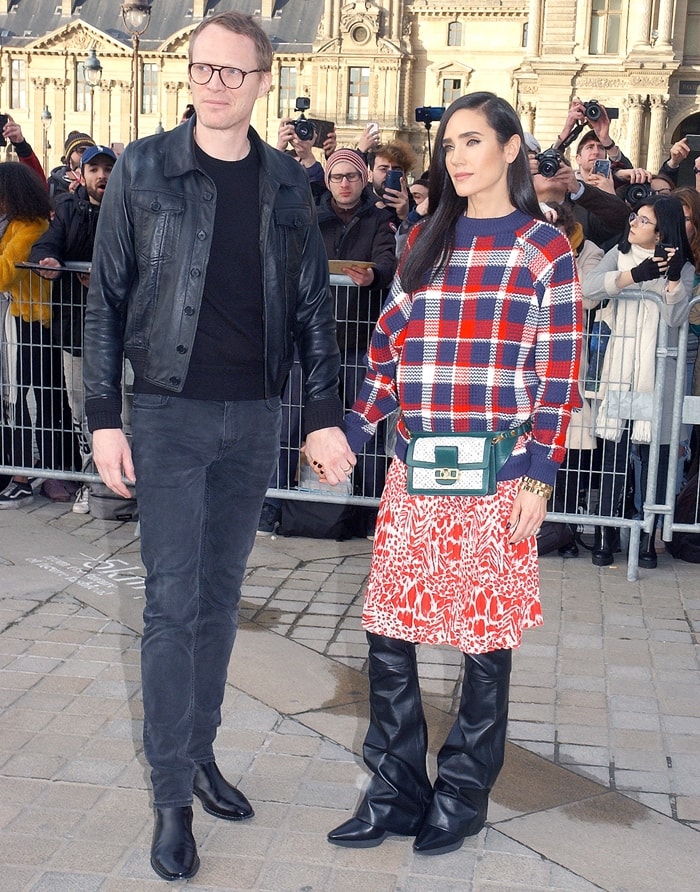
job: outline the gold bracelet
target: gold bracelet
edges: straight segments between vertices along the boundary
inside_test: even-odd
[[[538,495],[548,500],[551,496],[553,492],[553,486],[527,476],[521,478],[520,488],[525,491]]]

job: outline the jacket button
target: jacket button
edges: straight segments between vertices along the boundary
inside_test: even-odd
[[[196,236],[198,240],[203,241],[207,238],[207,235],[205,231],[201,230],[197,232],[197,236]]]
[[[193,268],[190,273],[190,276],[195,279],[200,277],[201,275],[201,270],[198,268]]]
[[[161,209],[161,205],[159,202],[155,201],[153,202],[152,202],[150,206],[152,210],[156,212],[160,210]]]
[[[188,349],[186,345],[182,344],[178,345],[176,349],[179,354],[183,354],[187,353]]]
[[[169,379],[169,383],[174,386],[178,386],[180,383],[180,377],[176,376],[171,376]]]
[[[213,193],[209,192],[204,192],[202,195],[202,199],[206,201],[210,201],[214,198]]]
[[[186,306],[184,309],[184,313],[186,316],[190,316],[194,315],[195,309],[191,306]]]

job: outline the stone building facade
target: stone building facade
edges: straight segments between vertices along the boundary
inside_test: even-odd
[[[340,144],[353,145],[367,121],[378,121],[384,138],[399,137],[409,140],[419,153],[419,169],[427,165],[431,130],[416,119],[416,108],[445,106],[457,96],[475,90],[490,89],[514,103],[526,129],[534,133],[545,147],[560,133],[571,98],[595,99],[620,110],[611,132],[633,162],[656,170],[674,140],[684,133],[700,133],[700,0],[383,0],[152,0],[152,17],[136,53],[121,17],[119,0],[0,0],[0,110],[12,115],[49,166],[58,163],[66,133],[74,129],[90,131],[100,143],[127,142],[133,134],[134,80],[138,82],[138,136],[175,126],[190,99],[186,75],[188,37],[192,29],[210,13],[233,8],[259,16],[275,47],[272,91],[257,107],[253,123],[266,140],[274,143],[281,116],[293,115],[296,96],[309,96],[311,116],[335,122]],[[101,82],[92,89],[86,84],[84,63],[93,48],[103,68]]]

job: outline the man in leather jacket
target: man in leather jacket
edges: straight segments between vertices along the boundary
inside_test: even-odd
[[[127,145],[112,173],[100,213],[84,330],[86,411],[93,438],[95,462],[105,483],[119,495],[129,494],[121,475],[136,482],[141,522],[142,557],[147,573],[141,662],[144,709],[144,750],[151,767],[155,818],[150,865],[167,880],[192,877],[200,866],[191,826],[193,793],[211,815],[233,821],[253,817],[247,798],[223,778],[216,765],[213,749],[236,629],[240,588],[267,485],[278,457],[282,391],[296,342],[305,376],[306,455],[335,484],[350,474],[355,459],[341,430],[342,406],[338,396],[339,358],[325,252],[306,175],[297,163],[263,142],[249,125],[255,102],[271,88],[272,47],[265,33],[249,16],[229,11],[205,19],[191,34],[188,73],[196,115],[173,130]],[[122,355],[127,354],[134,368],[133,457],[120,425]]]

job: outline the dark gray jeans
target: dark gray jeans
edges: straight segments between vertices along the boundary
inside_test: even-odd
[[[230,656],[237,629],[241,582],[253,544],[264,495],[278,456],[280,429],[280,401],[226,402],[192,400],[177,397],[134,394],[133,441],[141,531],[142,558],[146,569],[146,598],[141,656],[144,715],[144,748],[150,767],[155,807],[185,806],[192,802],[192,782],[195,764],[212,760]]]

